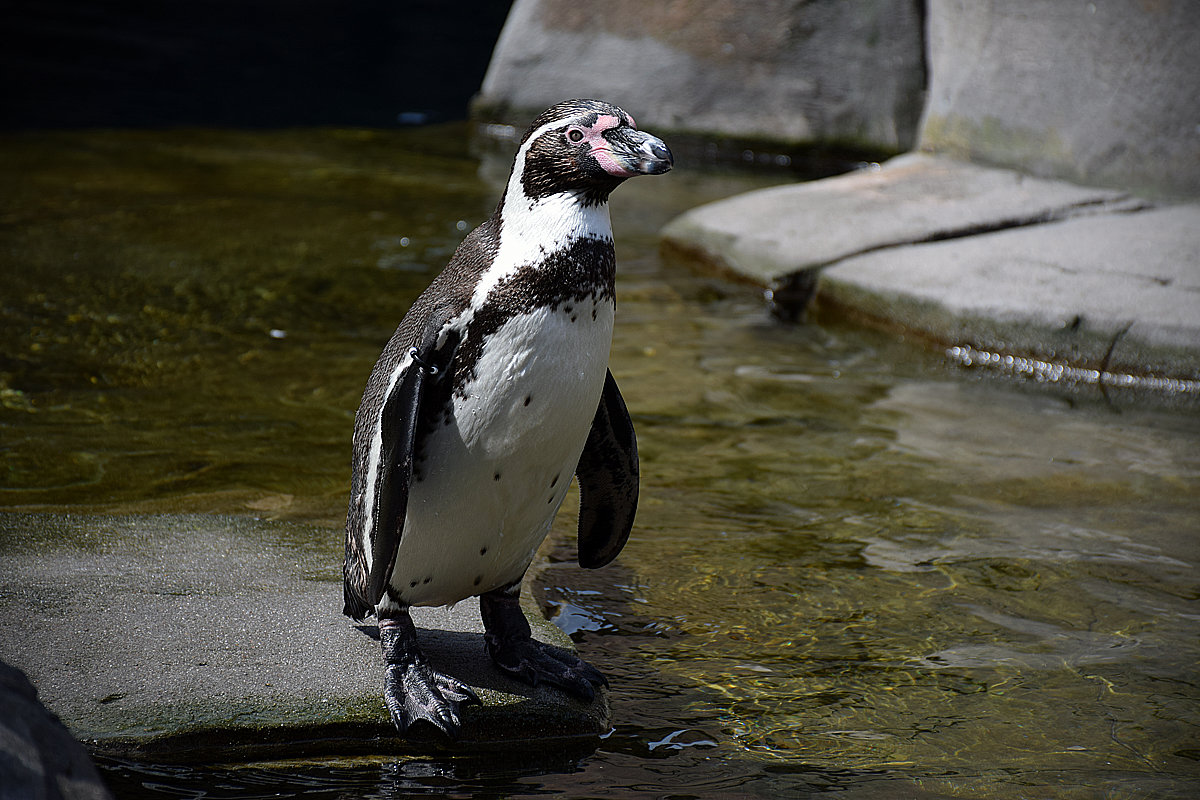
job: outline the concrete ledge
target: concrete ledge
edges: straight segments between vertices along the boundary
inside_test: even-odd
[[[278,758],[320,754],[400,753],[452,749],[443,739],[402,740],[395,736],[382,700],[382,662],[374,625],[356,625],[341,615],[339,532],[232,517],[188,516],[120,517],[0,514],[0,551],[6,567],[0,579],[0,658],[23,670],[38,689],[42,702],[94,751],[167,760]],[[486,705],[465,710],[460,748],[473,750],[545,747],[591,749],[609,724],[605,696],[586,706],[548,688],[531,689],[496,672],[484,651],[477,602],[464,602],[452,609],[420,609],[414,615],[425,651],[435,665],[476,688]],[[536,638],[569,648],[572,642],[550,623],[530,616]]]
[[[838,307],[878,324],[907,330],[947,344],[1032,355],[1075,365],[1194,379],[1200,375],[1200,205],[1156,206],[1121,192],[1033,178],[1014,171],[987,168],[942,158],[912,154],[891,160],[879,168],[815,182],[753,192],[695,209],[671,222],[662,232],[664,246],[770,290],[783,314],[799,314],[809,302]]]
[[[1200,377],[1200,263],[1200,207],[1173,207],[1128,214],[1082,218],[863,255],[842,261],[821,273],[817,289],[820,302],[835,304],[907,329],[917,330],[943,343],[966,344],[984,351],[1032,353],[1046,360],[1136,374],[1158,374],[1190,379]]]

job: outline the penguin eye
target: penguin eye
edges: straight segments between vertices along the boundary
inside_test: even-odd
[[[578,143],[584,139],[584,133],[578,128],[571,128],[567,134],[570,141],[574,143]]]

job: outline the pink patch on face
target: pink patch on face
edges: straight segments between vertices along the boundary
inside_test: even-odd
[[[627,168],[616,160],[612,155],[609,144],[603,137],[603,132],[620,126],[624,120],[614,115],[601,115],[591,127],[581,129],[585,132],[585,141],[589,144],[591,154],[607,173],[616,177],[630,177],[638,173]]]
[[[630,177],[636,174],[634,171],[630,170],[615,160],[608,150],[598,149],[593,149],[592,154],[600,165],[607,173],[616,177]]]

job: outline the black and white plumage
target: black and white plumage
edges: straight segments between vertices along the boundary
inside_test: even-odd
[[[637,130],[631,117],[616,106],[593,100],[574,100],[554,105],[536,118],[521,142],[504,195],[494,215],[467,236],[445,268],[408,311],[372,371],[355,421],[352,488],[346,527],[345,613],[356,619],[378,615],[386,665],[385,700],[400,732],[421,718],[453,736],[459,728],[459,705],[479,702],[470,688],[431,669],[419,650],[408,607],[450,604],[479,595],[487,648],[499,668],[530,683],[545,682],[588,699],[605,678],[577,657],[534,641],[517,602],[521,579],[549,529],[574,475],[580,485],[579,560],[584,567],[602,567],[616,556],[630,533],[638,498],[637,440],[623,400],[607,366],[615,312],[615,256],[607,203],[610,192],[630,176],[667,172],[673,157],[660,139]]]

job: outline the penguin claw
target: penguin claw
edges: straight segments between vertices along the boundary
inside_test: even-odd
[[[493,644],[489,641],[489,651],[496,666],[511,677],[535,687],[543,683],[560,689],[586,702],[593,700],[599,687],[608,685],[607,678],[595,668],[570,652],[530,638],[512,639]]]
[[[434,674],[437,686],[444,698],[453,703],[473,705],[484,705],[481,700],[471,687],[447,675],[435,672]]]
[[[464,705],[482,705],[481,700],[469,686],[447,675],[436,672],[423,663],[388,665],[385,674],[384,698],[391,718],[399,734],[405,735],[414,724],[422,721],[441,731],[452,740],[457,739],[461,730],[460,707]]]

